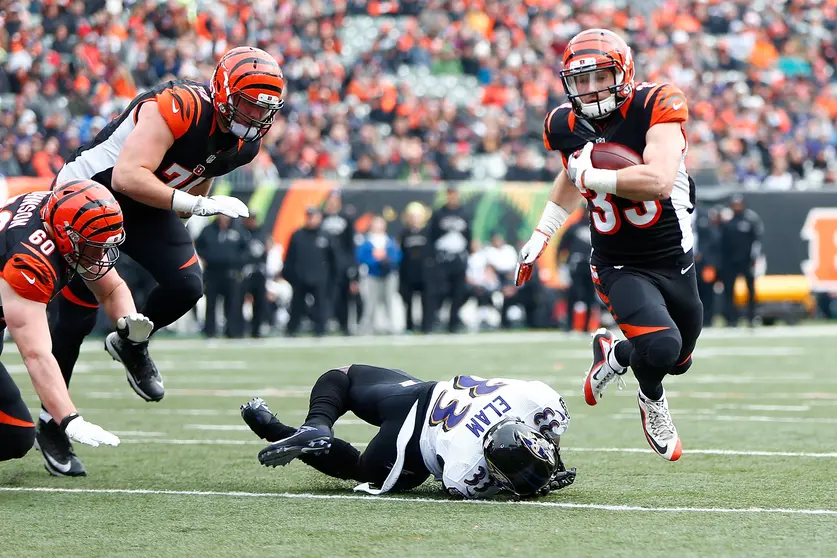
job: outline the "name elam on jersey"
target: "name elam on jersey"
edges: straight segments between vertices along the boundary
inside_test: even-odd
[[[491,481],[483,452],[484,437],[490,428],[506,417],[518,418],[531,427],[554,436],[560,436],[567,430],[570,419],[566,404],[560,395],[543,382],[508,379],[486,379],[475,376],[458,376],[450,381],[440,382],[434,387],[420,439],[421,452],[426,466],[436,479],[442,481],[446,491],[468,498],[483,498],[492,496],[500,490]]]

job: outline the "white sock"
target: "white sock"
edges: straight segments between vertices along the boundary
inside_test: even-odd
[[[53,420],[53,417],[46,411],[42,409],[41,408],[40,415],[40,419],[47,423],[52,420]]]
[[[617,372],[626,368],[617,361],[615,351],[616,346],[621,340],[613,343],[607,357],[607,362],[610,367]]]

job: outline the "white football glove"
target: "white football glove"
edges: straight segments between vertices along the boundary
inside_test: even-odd
[[[588,141],[583,148],[570,156],[567,166],[567,174],[570,179],[577,188],[583,188],[582,177],[584,171],[593,168],[591,156],[594,143]]]
[[[117,319],[117,331],[120,337],[129,341],[136,343],[140,343],[146,341],[153,330],[154,324],[149,318],[139,313],[134,313]]]
[[[88,445],[93,447],[97,447],[101,444],[109,445],[114,447],[120,445],[120,439],[115,435],[107,431],[95,424],[85,421],[81,416],[75,415],[67,421],[67,418],[62,422],[66,434],[70,440],[76,442]]]
[[[532,274],[535,261],[540,257],[545,250],[550,239],[546,234],[536,229],[532,234],[529,240],[520,250],[515,276],[515,285],[519,287],[529,280]]]
[[[216,195],[207,198],[202,196],[196,196],[197,199],[192,209],[191,214],[199,216],[207,216],[219,214],[225,215],[231,218],[249,217],[249,209],[242,201],[234,197],[221,195]]]

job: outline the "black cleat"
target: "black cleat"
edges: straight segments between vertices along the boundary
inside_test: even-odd
[[[280,438],[271,436],[277,429],[283,426],[276,416],[272,413],[263,399],[256,397],[240,407],[242,418],[248,426],[259,438],[274,442]]]
[[[273,467],[286,465],[296,458],[302,455],[319,455],[328,453],[332,444],[333,434],[329,429],[310,426],[302,426],[291,436],[267,446],[259,452],[258,459],[264,465]]]
[[[126,370],[126,375],[129,383],[135,392],[146,401],[155,402],[160,401],[165,396],[165,390],[162,379],[154,363],[148,353],[148,341],[140,343],[132,343],[121,338],[117,332],[112,332],[105,338],[105,349],[115,361],[122,363]]]
[[[71,477],[88,476],[85,468],[74,452],[73,448],[68,438],[59,425],[53,420],[46,422],[39,418],[36,433],[35,448],[41,452],[44,460],[45,468],[51,475],[61,477]]]

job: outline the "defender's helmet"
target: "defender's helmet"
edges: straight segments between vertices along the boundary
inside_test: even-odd
[[[558,461],[554,445],[542,434],[519,419],[507,418],[495,425],[485,434],[483,450],[489,471],[497,484],[503,488],[521,496],[531,495],[545,487],[558,471]]]
[[[124,241],[123,217],[121,208],[110,191],[102,185],[92,180],[79,179],[68,181],[55,186],[41,210],[41,219],[46,229],[50,233],[59,252],[67,262],[72,273],[77,273],[86,280],[96,280],[104,276],[115,264],[119,256],[118,246]]]

